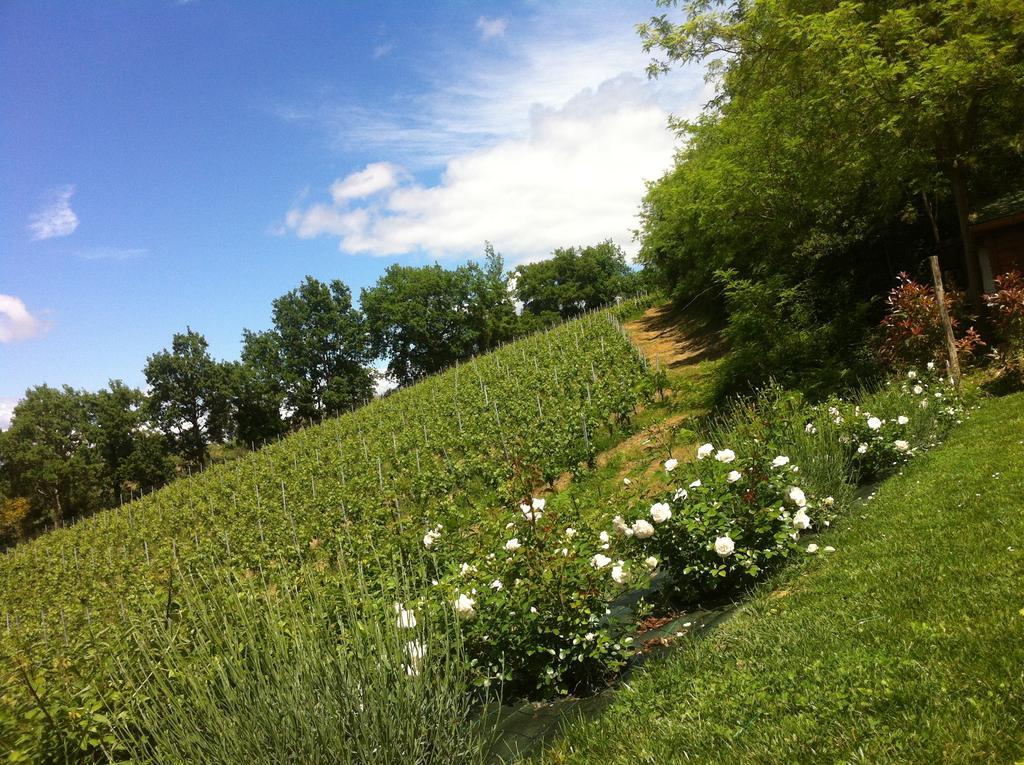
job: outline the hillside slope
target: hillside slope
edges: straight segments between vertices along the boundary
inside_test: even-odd
[[[570,726],[564,739],[536,759],[552,763],[772,762],[917,763],[1017,762],[1024,753],[1024,603],[1024,519],[1020,499],[1024,494],[1024,395],[988,401],[942,446],[882,485],[872,499],[826,538],[836,552],[810,557],[764,585],[733,619],[706,640],[687,642],[666,661],[649,665],[643,676],[633,679],[598,718]]]
[[[0,558],[0,625],[11,625],[0,634],[40,643],[39,653],[72,642],[87,624],[113,616],[141,598],[162,596],[171,570],[228,566],[235,569],[285,569],[316,559],[388,557],[417,544],[430,528],[472,523],[487,507],[526,496],[531,488],[593,459],[601,441],[630,416],[650,389],[644,364],[610,312],[600,312],[530,337],[375,402],[355,412],[301,432],[246,457],[173,484],[145,498],[26,544]]]

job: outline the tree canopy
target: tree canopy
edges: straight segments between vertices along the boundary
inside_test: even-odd
[[[318,419],[339,413],[366,402],[373,393],[373,376],[367,365],[372,359],[371,344],[366,322],[361,312],[352,306],[351,290],[339,279],[326,284],[308,275],[301,285],[273,301],[273,329],[263,333],[245,332],[243,357],[255,373],[249,380],[253,386],[261,387],[267,408],[275,387],[269,381],[276,381],[283,396],[283,405],[294,420]],[[265,417],[271,409],[260,407]]]
[[[519,266],[514,270],[515,288],[525,313],[556,319],[567,319],[614,302],[616,298],[634,292],[634,274],[627,264],[622,250],[609,240],[592,246],[557,248],[551,258]]]
[[[488,246],[484,265],[470,263],[448,271],[437,264],[419,267],[391,265],[374,286],[361,292],[360,303],[365,312],[375,354],[388,358],[388,376],[403,385],[444,369],[456,362],[493,348],[512,338],[516,328],[515,309],[504,273],[502,259]]]
[[[160,428],[179,454],[195,464],[204,464],[208,456],[208,444],[222,441],[229,429],[229,399],[227,393],[227,368],[209,355],[207,342],[204,336],[188,328],[186,332],[173,335],[171,350],[165,349],[149,357],[143,372],[150,389],[148,404],[153,422]]]
[[[639,27],[646,49],[660,57],[650,65],[655,75],[681,63],[707,63],[716,95],[696,120],[674,122],[684,142],[673,169],[650,188],[643,205],[641,261],[656,270],[676,300],[683,303],[706,293],[723,298],[732,339],[740,351],[722,372],[733,380],[760,382],[771,372],[798,386],[835,385],[867,338],[872,302],[902,269],[915,271],[935,244],[929,217],[936,217],[940,238],[959,237],[964,250],[959,271],[977,293],[977,261],[966,229],[972,200],[1002,186],[1021,169],[1022,124],[1013,105],[1024,100],[1024,1],[963,3],[956,0],[920,0],[916,2],[816,2],[812,0],[696,1],[683,4],[678,20],[664,14]],[[836,366],[823,376],[805,371],[810,357]],[[752,332],[757,320],[774,324],[774,332]],[[795,336],[805,339],[797,354],[784,350]]]

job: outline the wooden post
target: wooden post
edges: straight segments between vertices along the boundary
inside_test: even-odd
[[[961,374],[951,321],[946,307],[944,289],[938,260],[938,256],[934,255],[929,257],[934,285],[936,298],[941,320],[945,330],[947,349],[949,358],[950,372],[955,386],[958,392],[961,390]]]

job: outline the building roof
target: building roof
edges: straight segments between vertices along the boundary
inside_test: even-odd
[[[1024,187],[978,207],[974,213],[971,227],[976,233],[1015,224],[1024,221]]]

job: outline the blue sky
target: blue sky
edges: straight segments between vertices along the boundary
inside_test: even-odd
[[[512,264],[543,257],[557,246],[592,243],[611,236],[632,252],[631,232],[644,184],[669,166],[675,140],[665,127],[668,114],[694,115],[709,94],[699,71],[682,70],[650,83],[634,24],[659,11],[652,3],[449,3],[141,2],[68,3],[7,1],[0,6],[0,71],[5,72],[0,122],[0,422],[26,387],[42,383],[95,389],[114,377],[142,386],[144,360],[188,325],[206,335],[217,358],[238,358],[242,328],[267,328],[272,299],[297,285],[306,274],[344,280],[356,295],[394,262],[454,264],[481,255],[486,239]]]

